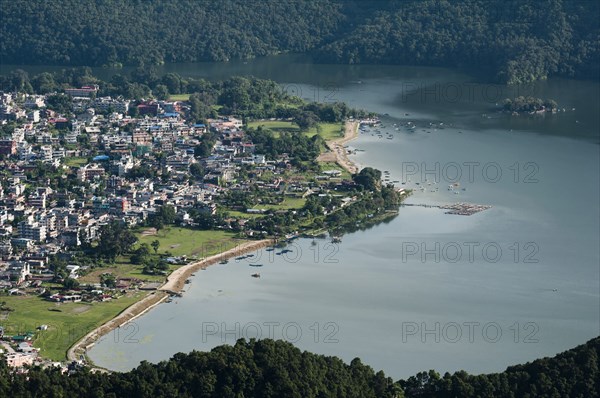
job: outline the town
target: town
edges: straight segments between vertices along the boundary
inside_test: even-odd
[[[100,95],[96,84],[40,95],[17,92],[0,92],[0,288],[4,295],[0,309],[0,335],[9,366],[17,368],[42,361],[63,361],[66,350],[85,334],[160,287],[168,274],[178,267],[255,239],[270,238],[281,241],[303,234],[313,236],[343,232],[394,214],[402,195],[391,186],[381,186],[381,172],[368,168],[354,175],[332,159],[317,161],[319,154],[328,151],[328,142],[344,137],[344,120],[318,124],[302,129],[294,118],[255,119],[218,114],[199,123],[190,117],[191,105],[187,100],[130,99]],[[345,121],[357,130],[359,121],[346,114]],[[76,328],[65,334],[66,325]]]

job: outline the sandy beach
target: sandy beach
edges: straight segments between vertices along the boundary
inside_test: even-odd
[[[329,151],[322,154],[317,158],[318,161],[335,162],[350,173],[353,174],[358,173],[359,169],[357,165],[348,158],[347,152],[344,146],[346,143],[358,137],[359,121],[355,120],[345,122],[345,132],[343,137],[336,140],[328,141],[326,144],[329,149]]]
[[[142,315],[166,299],[170,293],[180,293],[185,285],[185,281],[195,272],[223,260],[241,255],[274,244],[274,240],[270,239],[245,242],[226,251],[180,267],[169,275],[165,284],[156,291],[150,293],[145,297],[124,310],[114,318],[88,333],[68,350],[67,357],[70,360],[78,360],[80,355],[85,355],[86,351],[90,347],[101,337]]]
[[[236,257],[248,252],[256,250],[274,244],[273,239],[265,239],[263,240],[246,242],[224,252],[205,258],[201,260],[181,267],[174,271],[167,278],[167,282],[158,290],[170,292],[181,292],[181,291],[185,285],[185,281],[191,276],[191,274],[205,267],[207,267],[225,259]]]

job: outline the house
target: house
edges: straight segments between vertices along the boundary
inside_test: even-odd
[[[99,90],[99,86],[98,85],[94,85],[92,86],[84,86],[80,88],[73,88],[65,89],[65,94],[69,95],[72,97],[77,97],[90,98],[94,96],[97,92]]]
[[[17,143],[15,140],[11,139],[3,139],[1,140],[0,141],[0,154],[5,155],[13,155],[17,153]]]
[[[67,272],[68,270],[70,274],[69,275],[70,278],[76,279],[79,277],[78,272],[78,271],[81,267],[77,265],[67,265],[66,268]]]
[[[9,266],[8,271],[9,269],[11,279],[15,281],[19,284],[26,280],[29,275],[31,275],[29,263],[20,261],[16,261]]]
[[[14,368],[19,368],[28,365],[33,365],[36,358],[36,356],[32,354],[24,353],[18,353],[8,353],[6,356],[7,366]]]
[[[64,295],[57,293],[52,295],[47,298],[48,301],[59,302],[79,302],[82,300],[82,296],[78,294],[72,294]]]
[[[79,168],[77,172],[77,178],[81,181],[87,181],[95,179],[97,177],[103,177],[105,174],[105,169],[98,164],[92,163]]]

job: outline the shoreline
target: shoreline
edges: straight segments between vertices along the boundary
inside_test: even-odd
[[[185,285],[185,281],[191,276],[191,274],[201,269],[201,268],[210,266],[220,261],[244,254],[248,252],[266,247],[275,243],[274,239],[262,239],[264,240],[252,241],[247,241],[228,250],[180,267],[167,276],[167,281],[157,290],[160,291],[176,293],[180,293]]]
[[[203,259],[180,267],[167,276],[167,280],[161,287],[145,296],[145,297],[126,308],[113,318],[88,333],[69,348],[66,355],[69,361],[78,360],[80,355],[86,355],[88,350],[102,337],[114,330],[146,313],[161,303],[168,298],[170,294],[176,293],[180,293],[185,285],[185,281],[195,272],[201,269],[215,264],[220,261],[237,256],[272,245],[276,242],[272,239],[264,239],[257,241],[247,241],[221,253],[216,254]]]
[[[326,146],[328,147],[329,151],[322,154],[317,157],[317,161],[321,161],[334,162],[351,174],[357,174],[360,170],[358,165],[349,159],[346,149],[344,148],[344,144],[358,137],[358,131],[360,123],[358,120],[353,120],[349,121],[346,121],[344,125],[344,137],[334,140],[326,141]]]

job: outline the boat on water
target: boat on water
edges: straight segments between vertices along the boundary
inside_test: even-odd
[[[256,278],[260,278],[260,274],[259,273],[255,273],[251,275],[252,277]]]
[[[254,267],[261,267],[264,265],[262,264],[249,264],[249,266]]]
[[[228,262],[228,260],[224,260],[220,261],[220,264],[227,264]]]

